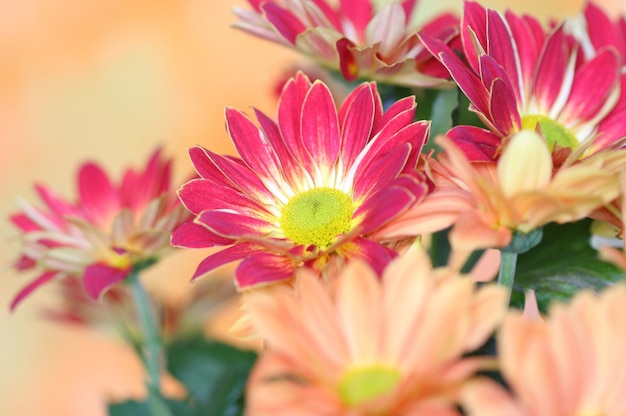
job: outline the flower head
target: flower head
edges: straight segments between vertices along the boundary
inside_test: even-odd
[[[35,289],[49,280],[69,276],[82,277],[84,286],[90,296],[96,299],[110,286],[125,279],[134,267],[145,267],[160,256],[164,250],[170,247],[169,240],[171,231],[189,216],[173,194],[170,184],[171,161],[162,158],[161,150],[156,150],[142,171],[127,170],[119,184],[113,184],[104,170],[94,162],[82,165],[78,174],[78,202],[67,202],[45,186],[37,185],[35,189],[46,206],[43,210],[24,201],[20,202],[22,210],[10,218],[21,231],[22,247],[21,256],[14,266],[21,270],[34,268],[43,269],[43,273],[20,292],[13,301],[12,308]]]
[[[226,112],[227,130],[242,158],[221,156],[201,147],[192,148],[189,153],[200,178],[186,183],[179,191],[180,200],[195,216],[194,220],[179,227],[172,235],[173,245],[193,248],[231,246],[206,258],[199,266],[194,277],[204,275],[222,264],[245,258],[236,271],[237,284],[242,288],[287,279],[293,276],[295,269],[302,265],[321,271],[329,261],[356,258],[365,259],[380,271],[396,253],[390,247],[368,238],[376,229],[393,220],[423,196],[426,186],[416,168],[422,146],[428,135],[429,122],[413,122],[415,104],[413,97],[400,100],[384,112],[374,83],[365,83],[352,92],[338,111],[327,87],[320,80],[313,83],[301,73],[287,83],[280,100],[277,123],[256,110],[259,127],[243,114],[230,108]]]
[[[620,190],[618,172],[626,161],[626,151],[605,152],[570,165],[564,164],[558,168],[554,168],[548,146],[544,138],[532,131],[526,130],[513,136],[497,161],[470,161],[460,148],[446,137],[439,138],[439,142],[445,151],[427,163],[436,190],[428,195],[423,203],[410,209],[393,223],[379,230],[379,238],[399,238],[403,235],[433,231],[426,228],[438,223],[441,228],[454,224],[450,235],[451,243],[459,250],[470,250],[493,247],[505,247],[510,243],[513,233],[527,234],[551,222],[564,223],[579,220],[616,198]]]
[[[506,312],[506,290],[495,285],[486,285],[479,289],[466,277],[449,268],[432,269],[425,251],[412,247],[393,261],[385,270],[381,281],[370,267],[361,262],[350,263],[337,275],[324,282],[306,271],[299,273],[295,291],[288,287],[282,287],[270,294],[253,292],[246,297],[247,313],[259,335],[265,340],[267,349],[251,375],[248,387],[248,410],[250,415],[380,415],[457,415],[454,405],[460,385],[486,362],[480,357],[462,357],[465,353],[475,350],[484,343]]]
[[[449,76],[445,70],[423,46],[417,34],[419,30],[446,43],[458,42],[458,18],[452,14],[442,14],[420,27],[414,24],[418,1],[412,0],[376,2],[372,0],[345,0],[337,3],[325,0],[248,0],[254,10],[234,9],[240,19],[235,26],[260,37],[289,46],[312,57],[327,67],[341,71],[345,79],[350,81],[360,78],[411,86],[430,87],[449,83]]]
[[[466,1],[461,24],[462,30],[463,57],[458,57],[454,50],[440,41],[423,37],[424,44],[443,63],[470,101],[470,107],[488,127],[489,131],[467,126],[456,126],[448,133],[472,159],[493,159],[510,136],[524,129],[541,131],[553,152],[562,148],[573,150],[580,146],[586,156],[613,146],[626,136],[626,128],[622,122],[626,103],[626,94],[622,94],[624,80],[620,73],[623,58],[613,46],[602,47],[592,56],[585,58],[579,42],[567,34],[562,24],[546,30],[537,20],[529,16],[518,16],[510,11],[504,14],[487,9],[472,1]]]
[[[518,312],[510,312],[503,324],[498,335],[498,356],[501,373],[512,391],[508,392],[499,384],[483,379],[470,383],[463,392],[463,404],[469,415],[547,416],[552,415],[597,415],[616,416],[626,413],[626,368],[623,364],[623,352],[626,348],[626,285],[621,283],[604,290],[599,296],[588,291],[579,292],[568,305],[557,304],[552,306],[545,320],[529,318]]]

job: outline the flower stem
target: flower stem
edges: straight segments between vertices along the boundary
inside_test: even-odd
[[[159,328],[156,321],[152,307],[152,303],[139,277],[139,273],[134,270],[131,274],[128,280],[130,284],[134,302],[140,325],[143,332],[139,350],[148,374],[148,379],[146,383],[148,391],[148,403],[152,416],[171,416],[171,413],[165,404],[161,396],[160,389],[160,380],[162,356],[163,354]]]
[[[500,268],[498,278],[498,284],[504,286],[508,289],[510,297],[514,282],[517,261],[518,253],[513,251],[501,250]]]

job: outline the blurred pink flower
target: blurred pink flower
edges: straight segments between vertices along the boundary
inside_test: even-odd
[[[625,81],[620,74],[623,57],[611,46],[602,47],[592,56],[585,58],[577,41],[565,31],[563,24],[547,29],[531,16],[519,16],[511,12],[503,13],[484,8],[474,1],[466,1],[461,21],[462,57],[442,41],[423,36],[422,40],[430,51],[448,68],[452,77],[470,100],[470,107],[490,130],[469,126],[454,126],[447,135],[455,141],[471,159],[486,160],[495,158],[508,137],[524,129],[538,130],[545,136],[552,152],[564,148],[570,150],[579,149],[580,156],[593,154],[603,149],[612,147],[626,136],[626,128],[623,122],[626,94],[620,94]],[[557,165],[560,156],[555,155],[554,160]]]
[[[507,391],[500,385],[491,380],[479,379],[468,384],[463,391],[463,406],[470,416],[543,416],[566,415],[593,415],[616,416],[626,414],[626,367],[623,362],[623,354],[626,349],[626,285],[621,283],[606,289],[599,295],[586,291],[579,292],[568,305],[554,304],[545,320],[524,316],[520,312],[511,311],[503,323],[498,336],[498,358],[501,372],[511,391]]]
[[[259,111],[254,111],[260,127],[234,108],[226,110],[227,129],[242,159],[221,156],[201,147],[190,149],[191,159],[200,177],[183,185],[178,196],[196,218],[173,231],[172,242],[175,246],[194,248],[230,246],[202,260],[193,278],[205,275],[223,264],[243,259],[236,271],[236,282],[241,289],[289,279],[301,264],[321,272],[331,262],[357,258],[364,259],[380,272],[396,253],[392,246],[368,238],[374,231],[393,220],[422,198],[428,187],[416,169],[422,145],[428,139],[429,122],[414,122],[415,102],[413,97],[401,99],[384,112],[374,83],[364,83],[354,90],[338,111],[326,85],[319,81],[311,83],[306,76],[299,74],[287,83],[280,99],[277,123]]]
[[[458,415],[455,405],[459,388],[476,371],[488,362],[482,357],[464,357],[467,353],[480,347],[491,334],[506,312],[506,290],[490,283],[478,289],[471,280],[449,268],[432,269],[428,256],[423,250],[412,247],[389,264],[380,280],[369,266],[359,261],[348,264],[339,275],[332,276],[326,283],[306,270],[298,275],[295,289],[284,287],[270,293],[251,292],[246,297],[246,312],[258,334],[264,339],[267,349],[258,362],[249,380],[247,398],[247,415]]]
[[[348,82],[360,78],[389,83],[421,87],[431,87],[449,84],[449,76],[444,68],[430,54],[424,47],[416,33],[421,31],[446,43],[458,43],[458,17],[451,13],[442,14],[418,27],[414,24],[419,2],[415,0],[391,1],[380,4],[372,0],[343,0],[339,2],[330,2],[326,0],[248,0],[253,10],[234,8],[239,20],[235,26],[257,36],[291,47],[313,58],[325,66],[339,71]]]
[[[36,288],[50,280],[69,276],[82,277],[85,290],[95,300],[108,288],[126,278],[134,268],[146,267],[158,258],[164,250],[170,248],[169,240],[171,231],[188,217],[172,190],[170,183],[171,161],[162,159],[161,150],[156,150],[142,171],[130,169],[126,171],[119,185],[113,184],[104,170],[94,162],[82,165],[78,174],[78,188],[79,198],[76,203],[66,202],[46,186],[36,185],[35,189],[46,206],[43,210],[25,201],[20,201],[21,211],[10,218],[21,231],[22,246],[21,257],[15,264],[20,271],[33,268],[42,269],[43,273],[18,293],[11,304],[12,309]]]

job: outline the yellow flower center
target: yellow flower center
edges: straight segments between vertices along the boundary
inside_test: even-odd
[[[527,115],[522,118],[522,129],[527,130],[535,130],[538,124],[551,151],[554,149],[555,144],[573,149],[578,147],[579,143],[576,137],[567,129],[563,125],[548,117],[541,115]]]
[[[353,212],[352,199],[342,191],[326,187],[312,189],[293,197],[282,210],[280,222],[281,227],[286,237],[299,244],[310,245],[315,245],[319,247],[329,247],[336,236],[348,231]]]
[[[342,378],[339,384],[339,395],[342,401],[349,407],[353,407],[367,401],[381,396],[394,390],[398,384],[401,378],[399,370],[380,366],[367,367],[354,369],[347,372]]]

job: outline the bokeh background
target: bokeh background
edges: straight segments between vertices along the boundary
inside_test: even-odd
[[[61,195],[75,196],[75,174],[79,164],[88,159],[98,161],[118,179],[122,168],[141,165],[158,145],[175,159],[176,176],[180,181],[192,172],[186,149],[198,143],[220,153],[235,153],[224,131],[224,106],[247,110],[254,106],[273,116],[276,85],[293,64],[305,61],[293,52],[233,29],[232,6],[246,6],[245,0],[1,0],[0,5],[0,219],[0,389],[0,414],[36,416],[104,416],[106,399],[121,400],[142,395],[141,367],[131,351],[118,340],[91,329],[61,326],[41,319],[40,306],[54,305],[56,292],[46,287],[24,302],[13,315],[8,313],[9,300],[30,276],[16,274],[8,267],[17,254],[15,231],[6,219],[16,208],[16,195],[33,201],[32,184],[38,182],[53,186]],[[188,280],[203,252],[178,252],[159,265],[158,272],[148,277],[154,290],[164,293],[174,302],[190,294]],[[543,19],[575,13],[582,7],[583,0],[538,0],[526,1],[484,0],[484,6],[532,13]],[[229,307],[207,322],[206,330],[228,340],[226,330],[236,317],[236,308]],[[461,10],[462,0],[421,0],[425,16],[446,8]],[[602,5],[616,13],[626,11],[626,0],[602,0]]]

